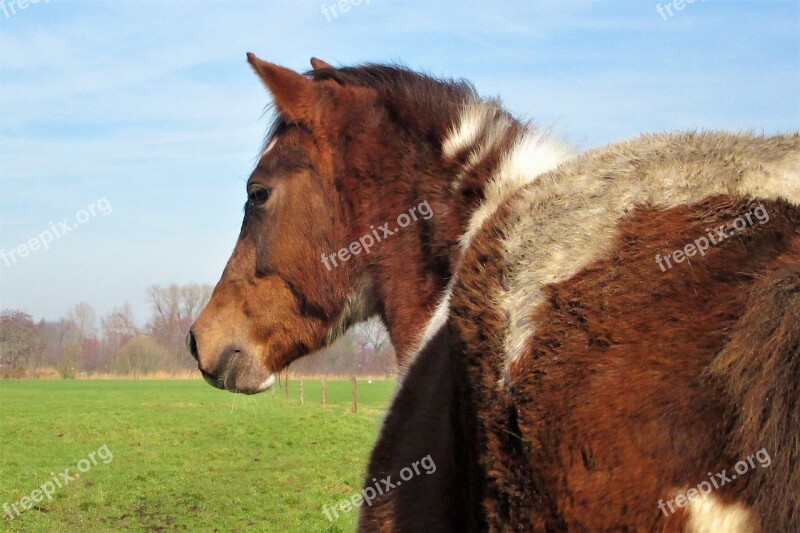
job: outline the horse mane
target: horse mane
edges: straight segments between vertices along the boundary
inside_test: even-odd
[[[465,103],[480,99],[477,90],[472,83],[464,79],[439,78],[429,74],[417,72],[398,64],[386,64],[366,63],[361,65],[337,68],[324,68],[307,71],[305,75],[316,81],[332,80],[343,86],[347,85],[370,88],[376,91],[383,102],[394,115],[408,126],[416,126],[442,137],[452,125]],[[288,125],[286,119],[278,113],[267,132],[265,146]]]
[[[460,103],[466,100],[479,98],[477,91],[472,83],[464,79],[455,79],[441,78],[425,73],[416,72],[402,65],[368,63],[350,67],[315,69],[305,74],[318,81],[331,79],[342,85],[352,85],[372,88],[380,94],[392,99],[396,97],[433,103],[432,107],[440,107],[455,102]]]

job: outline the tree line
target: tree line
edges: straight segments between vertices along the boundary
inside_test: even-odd
[[[92,307],[84,302],[78,303],[61,318],[54,321],[43,320],[35,321],[31,315],[19,309],[6,309],[0,313],[0,375],[4,377],[32,377],[43,376],[69,378],[103,375],[132,376],[159,373],[178,374],[196,370],[196,363],[187,350],[185,340],[189,329],[208,301],[213,289],[212,285],[191,283],[186,285],[150,286],[145,293],[151,310],[151,316],[142,327],[137,325],[131,306],[126,303],[98,319]],[[297,375],[389,375],[397,371],[394,352],[384,327],[375,319],[355,327],[332,346],[292,364],[291,371]]]

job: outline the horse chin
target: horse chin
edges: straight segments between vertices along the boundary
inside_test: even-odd
[[[256,390],[255,393],[258,393],[266,391],[272,388],[278,377],[278,373],[273,372],[262,382]]]
[[[253,361],[246,357],[233,357],[218,376],[201,370],[204,380],[213,387],[231,392],[249,395],[261,393],[272,388],[278,378],[278,373],[269,371]]]
[[[229,385],[234,386],[226,388],[231,392],[249,395],[257,394],[271,389],[277,380],[279,374],[275,373],[269,373],[266,377],[262,379],[259,376],[260,381],[256,380],[251,377],[237,380]]]

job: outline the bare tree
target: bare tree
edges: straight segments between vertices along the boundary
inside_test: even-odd
[[[77,358],[77,340],[80,336],[75,325],[72,321],[63,318],[54,322],[40,321],[38,328],[38,335],[43,347],[42,363],[53,368],[59,369],[64,377],[72,374]]]
[[[378,317],[374,317],[369,320],[360,324],[357,328],[360,334],[359,336],[363,338],[365,342],[365,347],[370,344],[376,354],[379,353],[389,344],[390,340],[388,332]]]
[[[135,323],[133,312],[131,306],[126,302],[123,306],[116,308],[105,317],[101,321],[103,336],[103,351],[106,370],[111,370],[120,348],[139,333]]]
[[[192,283],[181,287],[182,298],[183,314],[189,321],[193,323],[210,299],[212,288],[209,284],[202,284]]]
[[[121,347],[114,361],[113,370],[121,374],[149,373],[161,370],[172,370],[176,367],[172,354],[150,337],[144,336],[137,336],[132,338]]]
[[[116,307],[105,317],[101,321],[104,336],[134,336],[138,333],[132,309],[129,303],[125,302],[121,307]]]
[[[185,347],[185,339],[190,327],[208,301],[212,289],[210,285],[189,284],[183,286],[172,284],[166,287],[155,285],[148,288],[147,293],[153,312],[147,328],[150,334],[169,350],[178,362],[182,362],[184,366],[188,367],[192,364]]]
[[[95,336],[96,332],[96,316],[92,307],[88,303],[82,302],[71,309],[67,315],[68,320],[71,320],[75,325],[79,334],[79,343],[82,343],[87,338]]]
[[[31,363],[37,362],[41,355],[41,347],[36,334],[36,326],[33,321],[31,315],[19,310],[7,310],[0,313],[0,370],[5,375],[12,375],[20,371]]]
[[[180,287],[176,284],[172,284],[166,287],[162,287],[158,285],[153,285],[147,289],[147,295],[154,313],[154,319],[159,320],[162,324],[166,326],[175,322],[179,322],[181,318],[180,291]]]
[[[78,337],[66,346],[64,362],[75,369],[96,370],[102,367],[101,354],[96,337],[97,332],[95,311],[88,303],[80,302],[67,313],[67,319],[74,324],[74,330]],[[66,376],[72,374],[72,368],[63,367],[62,372]]]

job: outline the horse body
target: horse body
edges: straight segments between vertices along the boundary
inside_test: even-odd
[[[436,492],[425,479],[363,510],[361,529],[415,531],[432,523],[450,530],[579,531],[797,531],[800,476],[796,467],[800,365],[800,174],[797,170],[800,141],[797,136],[767,138],[716,133],[647,136],[590,153],[504,190],[489,216],[478,211],[481,224],[466,240],[452,280],[395,400],[374,453],[368,477],[391,474],[416,455],[439,449],[442,440],[457,443],[446,460],[460,457],[450,472],[452,483],[445,491],[473,504],[479,489],[479,514],[460,504],[447,511],[430,511],[425,495]],[[458,414],[432,432],[412,417],[405,398],[425,393],[428,382],[459,381],[446,387],[459,393],[448,402],[416,402],[417,417],[432,409],[456,409]],[[765,217],[734,235],[712,244],[678,264],[662,269],[656,259],[707,236],[710,228],[729,230],[755,208]],[[737,479],[732,466],[762,450],[770,454],[770,465],[753,468]],[[704,498],[674,499],[699,485],[713,487]],[[413,431],[418,445],[397,437]],[[436,371],[444,358],[451,367],[446,373]],[[472,493],[464,488],[464,477],[472,479]]]
[[[481,100],[469,84],[438,80],[396,67],[372,66],[337,69],[317,60],[305,76],[249,56],[251,65],[273,95],[279,117],[248,185],[248,201],[239,241],[209,303],[192,329],[189,346],[209,384],[236,392],[263,391],[291,361],[330,342],[351,324],[377,314],[384,320],[405,370],[368,468],[367,486],[429,455],[437,472],[409,479],[362,508],[360,527],[366,531],[475,530],[784,531],[799,530],[798,385],[800,362],[800,135],[765,137],[711,133],[651,135],[574,157],[569,147],[506,113],[497,102]],[[702,498],[684,496],[747,456],[752,464],[745,476],[715,486]],[[433,215],[403,226],[399,215],[409,216],[424,203]],[[381,236],[386,237],[366,251],[366,235]],[[753,461],[759,451],[769,454],[769,467]]]

